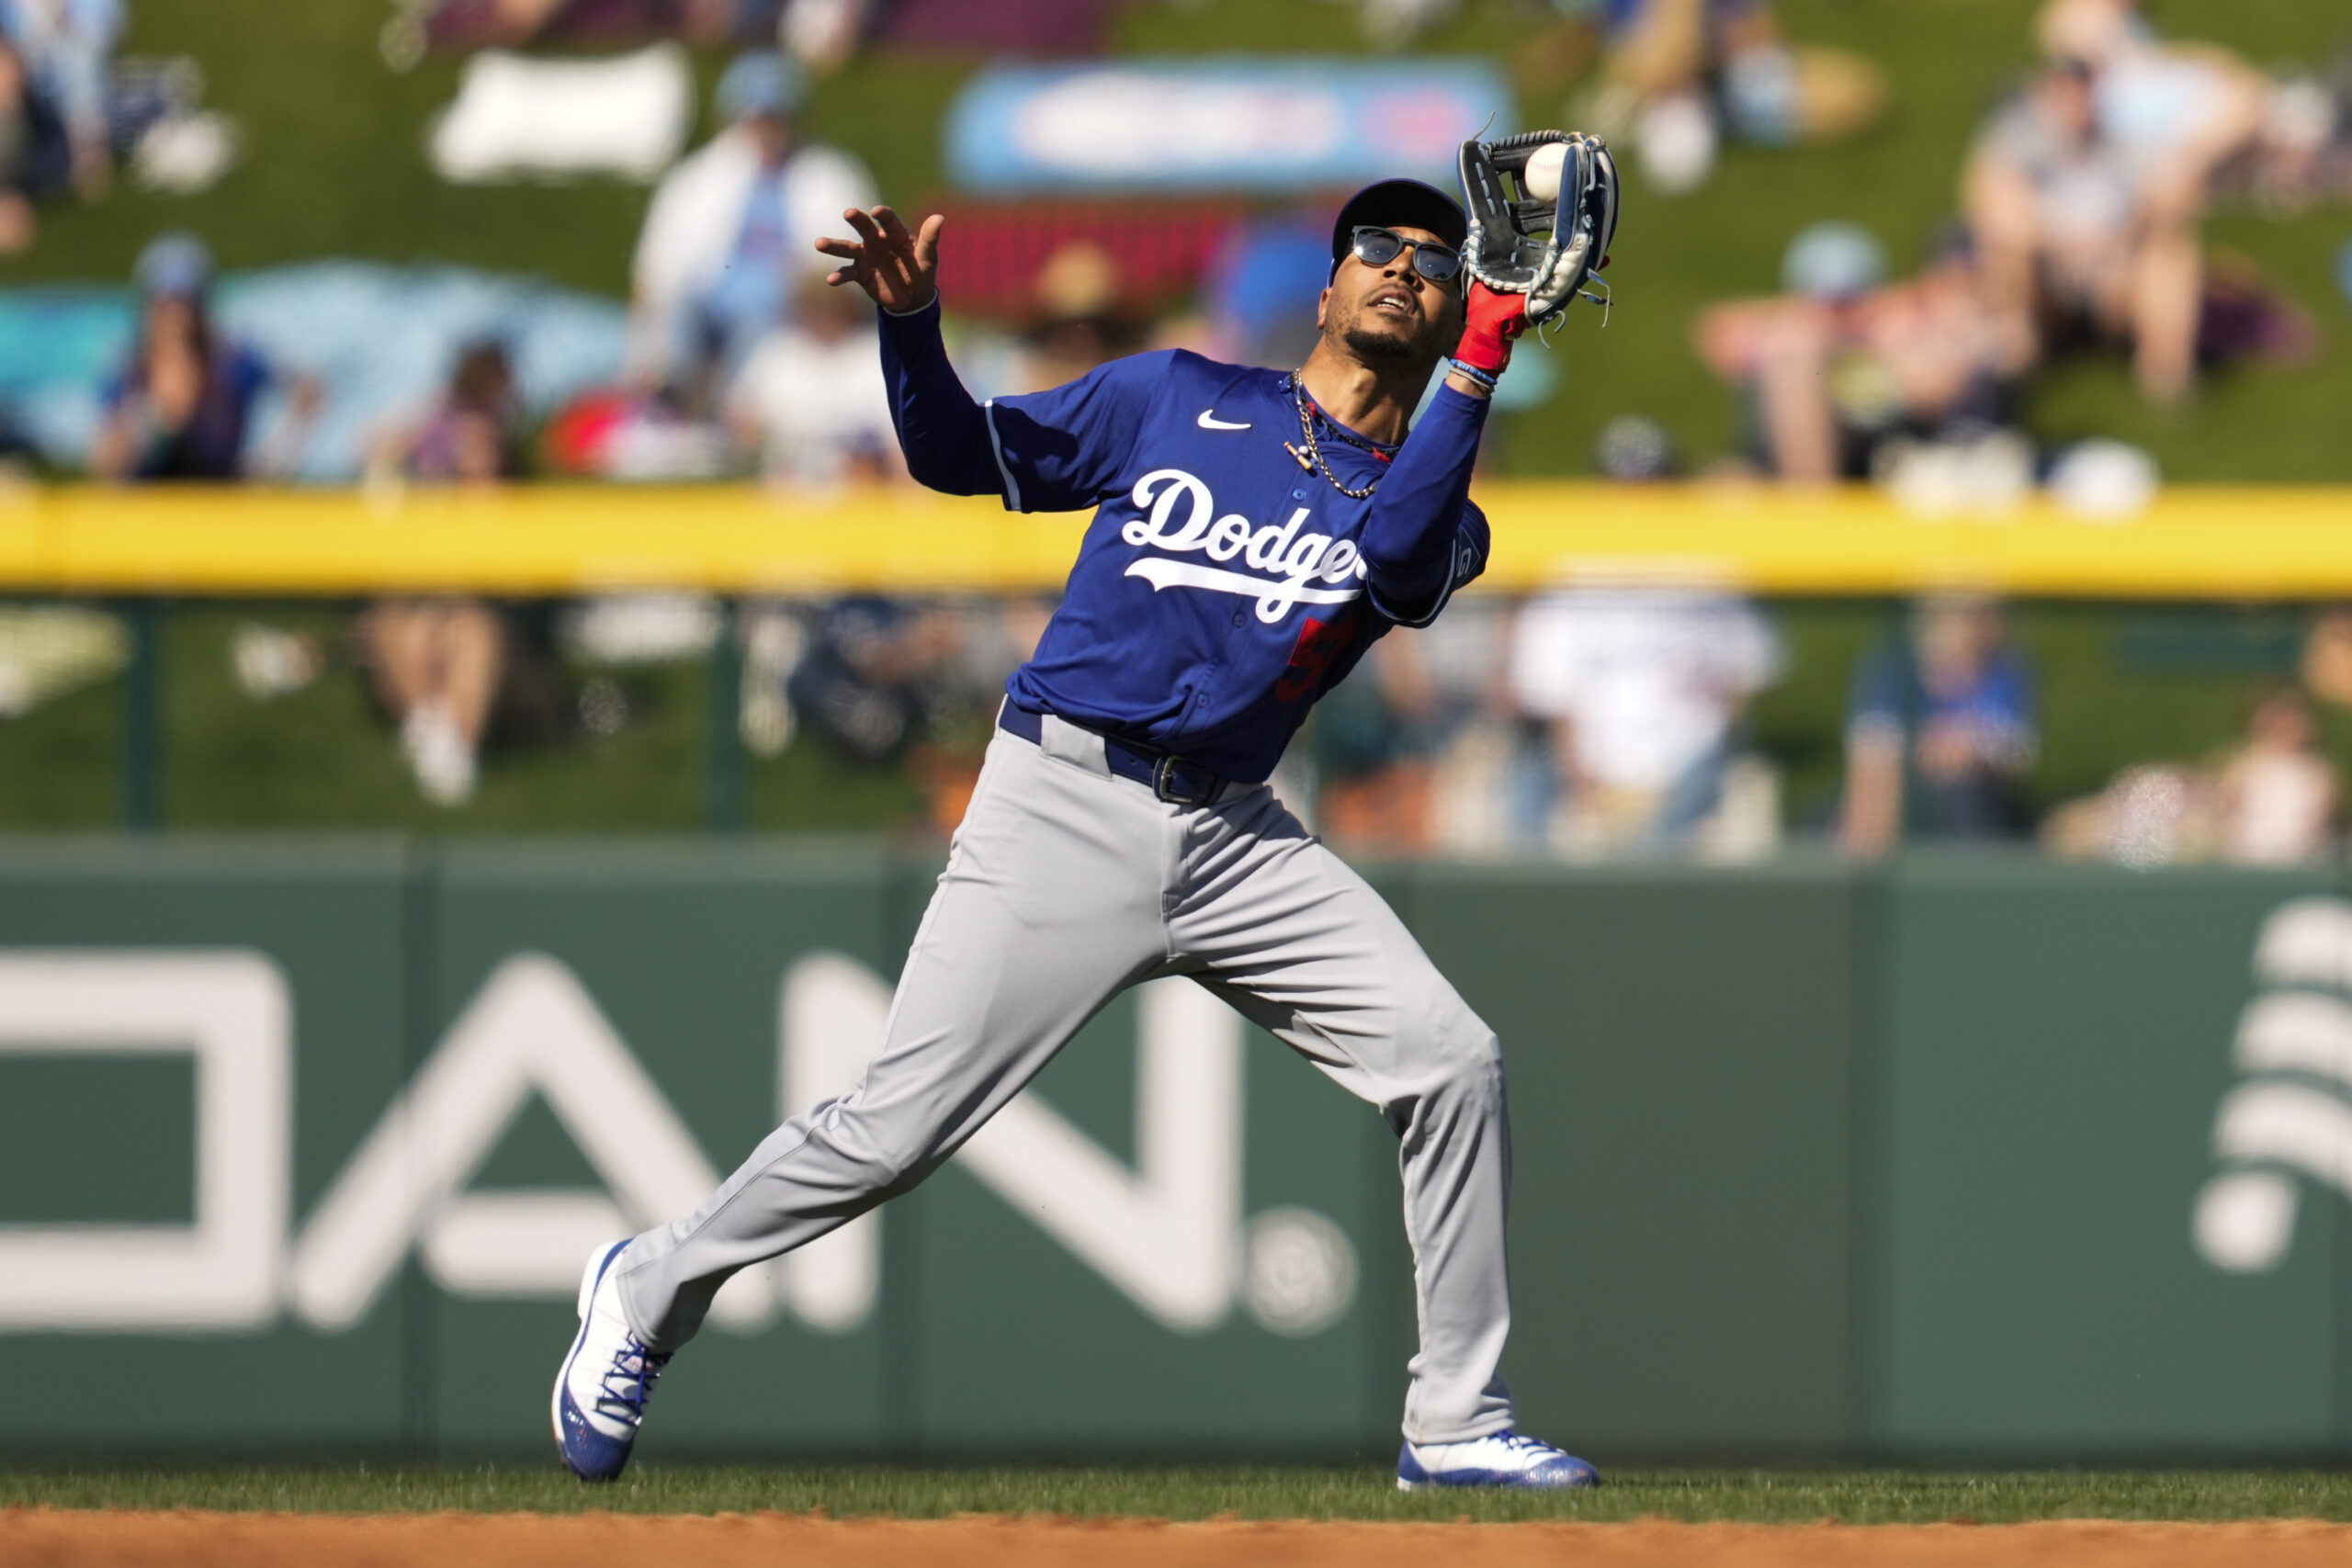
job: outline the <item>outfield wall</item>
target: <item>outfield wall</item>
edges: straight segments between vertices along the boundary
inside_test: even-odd
[[[1795,863],[1750,870],[1394,866],[1374,878],[1507,1043],[1515,1108],[1517,1328],[1509,1366],[1529,1427],[1610,1456],[2057,1459],[2352,1455],[2352,894],[2333,873],[2121,872],[1917,856],[1880,869]],[[15,1451],[399,1451],[458,1456],[534,1449],[587,1247],[689,1206],[779,1115],[855,1078],[936,865],[856,842],[456,845],[123,840],[0,848],[0,1338],[12,1353],[0,1442]],[[920,1191],[738,1286],[664,1385],[648,1455],[1345,1454],[1391,1443],[1411,1334],[1392,1142],[1379,1119],[1181,981],[1114,1005],[984,1137]]]

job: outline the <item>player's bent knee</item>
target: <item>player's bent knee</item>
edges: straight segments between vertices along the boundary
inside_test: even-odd
[[[844,1100],[831,1104],[812,1114],[807,1129],[806,1145],[834,1182],[843,1188],[870,1194],[878,1201],[898,1195],[920,1183],[940,1162],[927,1157],[925,1151],[879,1134],[872,1121]]]
[[[1500,1042],[1495,1032],[1465,1009],[1446,1033],[1440,1061],[1448,1095],[1482,1105],[1500,1105],[1503,1093],[1503,1058]]]
[[[1449,986],[1440,980],[1419,999],[1416,1030],[1449,1074],[1479,1072],[1500,1066],[1501,1048],[1497,1034]]]

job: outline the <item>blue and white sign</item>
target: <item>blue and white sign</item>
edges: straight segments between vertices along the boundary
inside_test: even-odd
[[[968,191],[1283,191],[1359,185],[1382,176],[1409,175],[1453,186],[1459,144],[1486,128],[1510,130],[1515,109],[1506,83],[1489,65],[1471,59],[1368,63],[1317,58],[1235,58],[989,69],[973,78],[950,107],[945,128],[947,167],[956,185]]]

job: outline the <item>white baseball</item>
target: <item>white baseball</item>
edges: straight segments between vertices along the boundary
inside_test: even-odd
[[[1540,201],[1555,201],[1558,198],[1566,157],[1569,150],[1567,143],[1555,141],[1543,146],[1530,157],[1521,173],[1521,180],[1527,197]]]

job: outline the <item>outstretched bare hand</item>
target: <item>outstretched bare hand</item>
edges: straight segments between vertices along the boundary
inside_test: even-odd
[[[815,242],[816,250],[846,263],[827,276],[829,285],[857,284],[883,309],[900,315],[923,308],[935,298],[939,237],[945,219],[935,213],[923,220],[919,233],[912,233],[888,206],[876,206],[870,213],[851,208],[842,214],[860,237],[858,242],[822,237]]]

